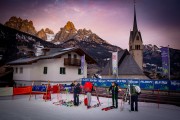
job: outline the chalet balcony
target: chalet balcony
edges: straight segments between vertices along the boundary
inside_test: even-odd
[[[81,66],[81,60],[80,59],[70,58],[64,58],[64,65],[69,66]]]

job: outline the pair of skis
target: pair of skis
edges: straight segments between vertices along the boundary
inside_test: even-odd
[[[108,111],[112,109],[116,109],[115,108],[114,106],[110,106],[108,107],[102,108],[102,111]]]
[[[94,105],[89,108],[88,109],[100,107],[102,105],[98,103]]]
[[[89,108],[88,109],[100,107],[102,103],[100,103],[99,96],[98,97],[97,87],[95,91],[96,92],[96,96],[98,101],[98,103],[94,105]]]
[[[75,105],[74,104],[73,100],[69,101],[65,102],[67,101],[61,100],[57,102],[55,102],[52,104],[59,105],[63,105],[67,107],[71,107]],[[82,104],[82,100],[81,102],[80,100],[79,105]]]

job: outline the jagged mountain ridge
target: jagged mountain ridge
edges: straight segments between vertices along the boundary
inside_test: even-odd
[[[162,66],[161,53],[160,48],[159,48],[155,45],[147,44],[149,45],[144,45],[143,50],[143,62],[146,63],[154,64],[160,67]]]
[[[95,42],[100,43],[98,44],[106,43],[108,43],[90,30],[82,29],[77,30],[72,22],[68,21],[66,25],[62,28],[60,28],[60,30],[56,35],[53,41],[52,42],[56,44],[60,44],[71,39],[74,39],[80,41]]]
[[[36,36],[44,40],[48,40],[49,41],[55,39],[54,38],[54,37],[49,40],[48,38],[50,34],[50,36],[55,36],[53,31],[52,30],[48,28],[44,29],[43,28],[39,31],[36,31],[36,30],[33,24],[33,21],[25,19],[25,20],[19,17],[19,18],[15,16],[12,16],[4,25],[15,29],[23,32],[28,33],[32,35]]]
[[[22,57],[26,57],[27,56],[29,52],[34,50],[34,44],[38,43],[44,46],[45,47],[55,47],[57,46],[49,42],[47,42],[37,37],[24,32],[22,32],[18,30],[5,26],[1,24],[0,25],[0,55],[2,55],[2,59],[0,61],[0,65],[2,65],[8,62]]]
[[[34,35],[37,33],[37,32],[34,26],[32,21],[30,19],[30,21],[26,19],[24,20],[19,17],[18,19],[16,16],[12,16],[7,22],[6,21],[4,25],[18,30],[24,32]]]
[[[60,28],[60,31],[55,34],[54,33],[53,31],[48,28],[44,29],[43,28],[39,31],[37,32],[34,26],[32,21],[31,20],[29,21],[26,19],[24,20],[19,17],[20,18],[18,18],[14,16],[10,18],[5,24],[7,26],[21,31],[24,32],[34,35],[44,40],[46,40],[56,44],[60,44],[70,39],[74,39],[80,41],[86,41],[90,42],[93,41],[99,43],[97,44],[108,43],[90,30],[83,29],[79,29],[77,30],[74,25],[73,22],[69,21],[68,21],[64,27]]]

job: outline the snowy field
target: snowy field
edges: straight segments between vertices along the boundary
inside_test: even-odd
[[[102,111],[101,109],[108,106],[108,104],[111,105],[111,99],[105,98],[101,98],[100,96],[100,101],[103,103],[102,106],[95,108],[88,109],[82,104],[78,107],[69,107],[57,105],[54,105],[53,102],[57,101],[57,95],[55,94],[53,95],[52,96],[52,101],[48,101],[46,102],[42,100],[42,95],[38,95],[36,101],[34,95],[29,102],[29,95],[25,95],[15,96],[13,101],[10,97],[0,97],[0,120],[171,120],[171,119],[175,120],[179,120],[180,114],[180,107],[175,106],[171,105],[166,105],[160,104],[159,108],[158,110],[158,105],[154,103],[149,103],[139,102],[139,111],[137,112],[129,112],[130,107],[127,102],[124,105],[124,109],[122,112],[120,109],[120,104],[121,100],[119,100],[119,108],[117,109],[113,109],[109,111]],[[72,94],[68,95],[63,95],[59,96],[65,99],[67,99],[72,100]],[[97,99],[93,95],[92,100],[92,105],[97,103]],[[81,102],[84,98],[84,95],[80,95],[80,98]]]

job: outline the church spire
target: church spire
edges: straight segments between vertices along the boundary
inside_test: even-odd
[[[134,32],[138,31],[137,22],[136,18],[136,14],[135,3],[136,3],[135,0],[134,1],[134,17],[133,30]]]

